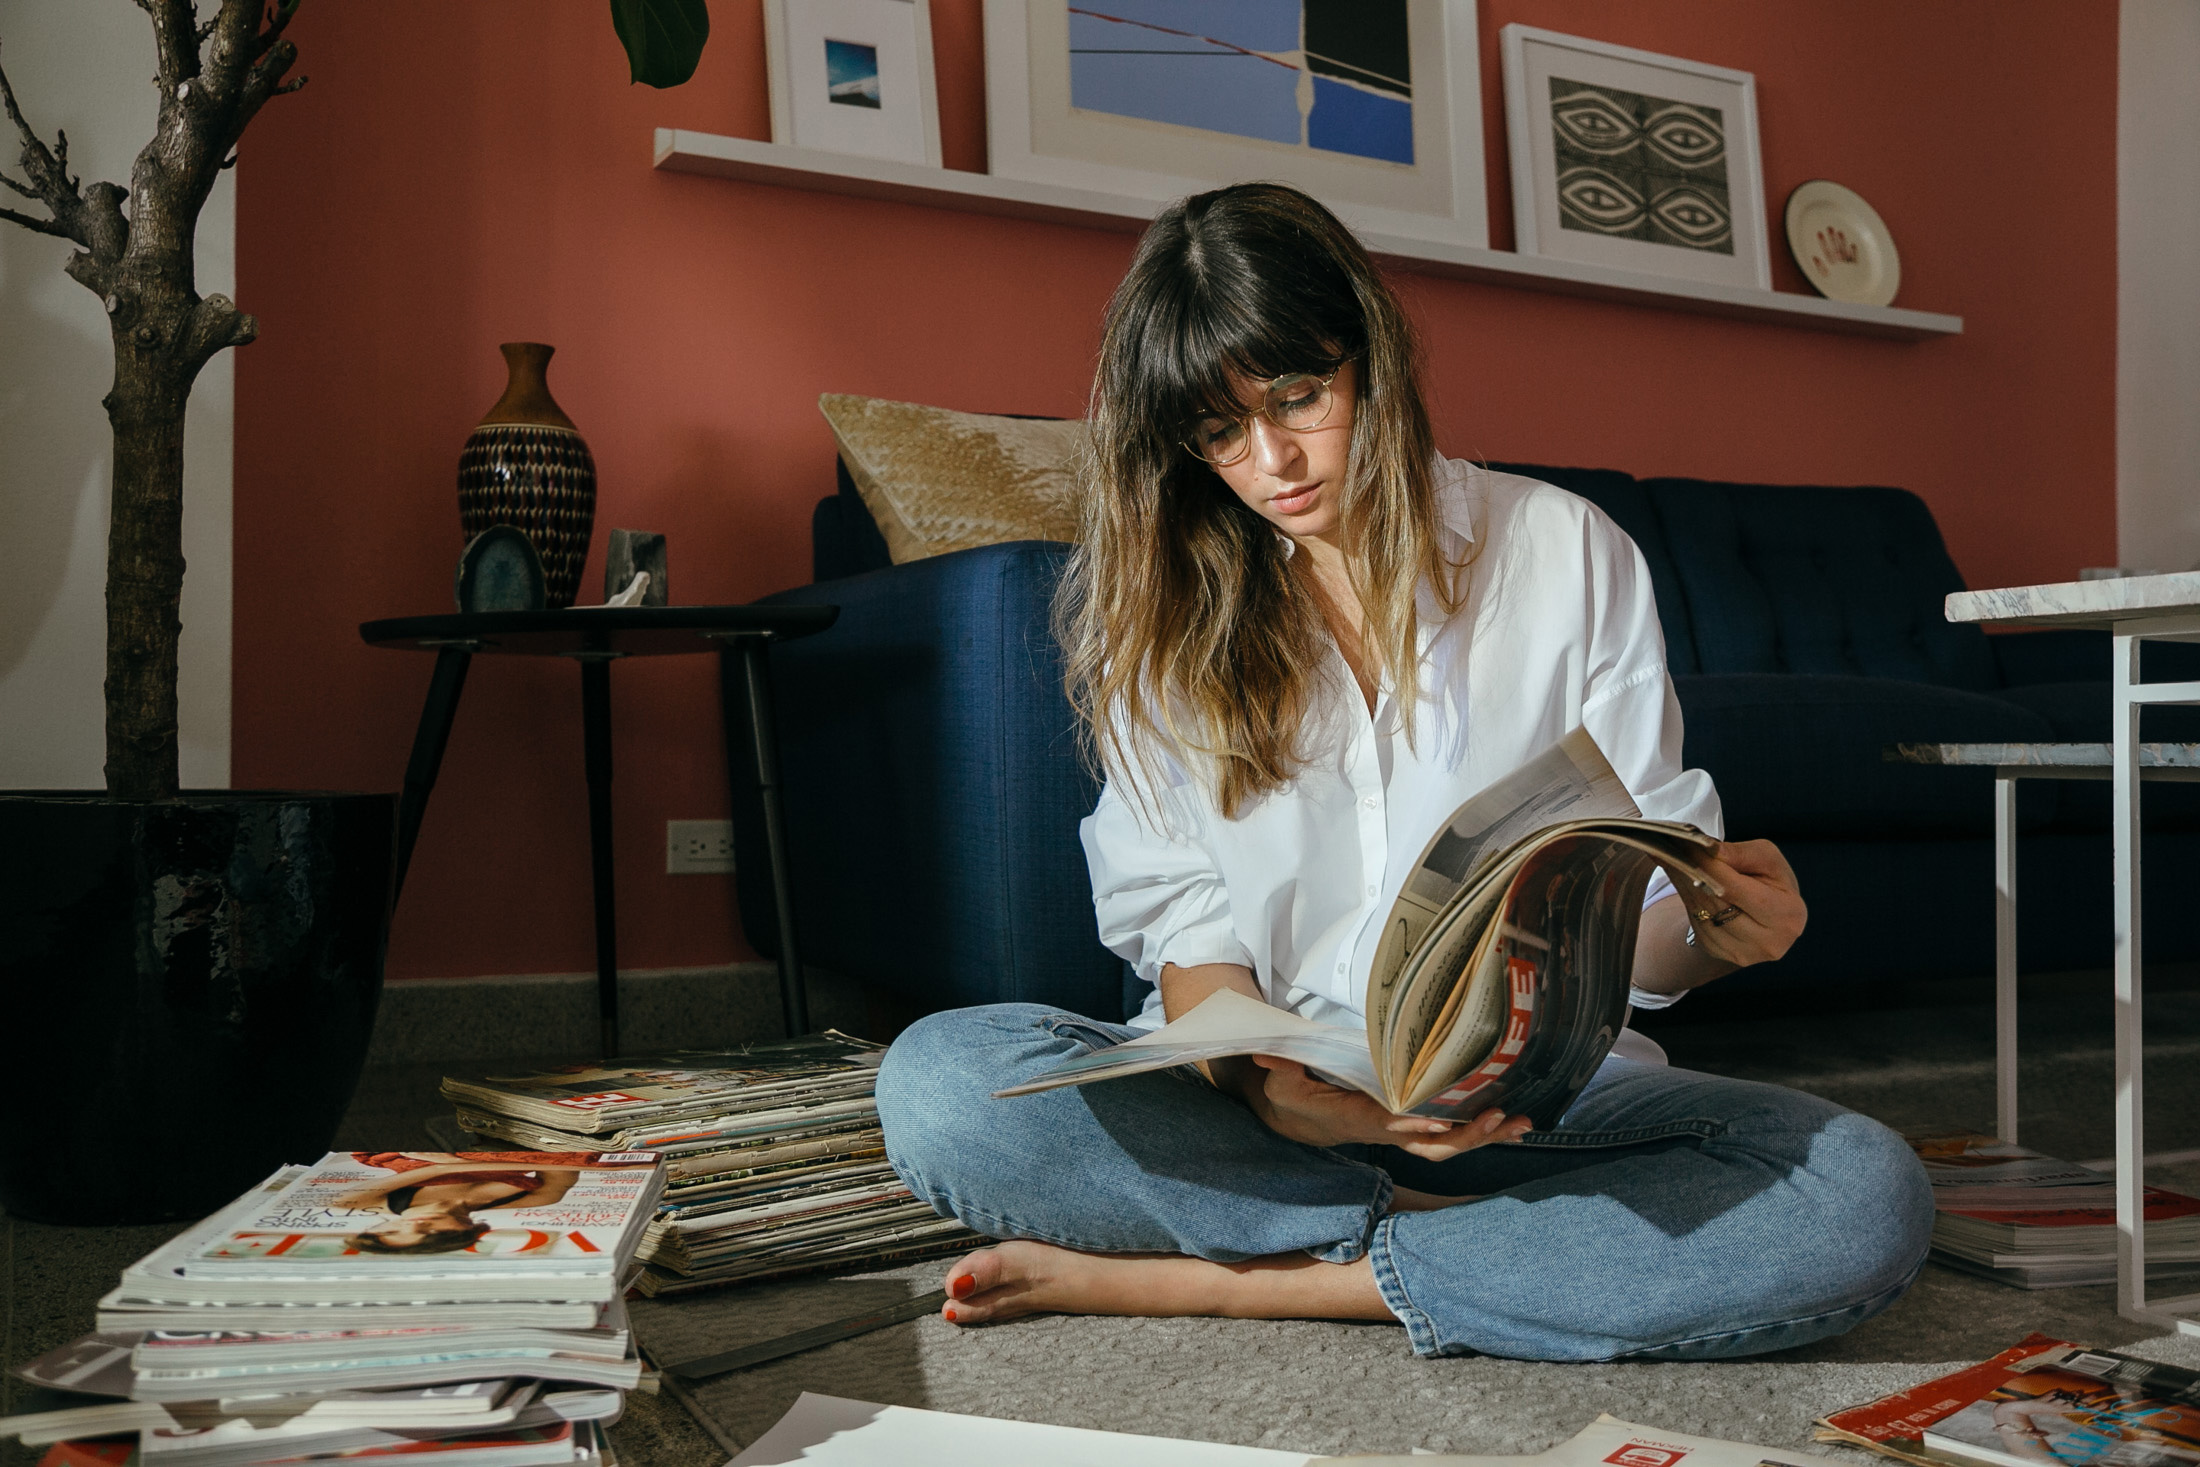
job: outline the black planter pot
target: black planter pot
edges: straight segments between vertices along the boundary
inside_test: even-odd
[[[0,1202],[12,1216],[71,1224],[139,1223],[204,1216],[286,1162],[319,1159],[357,1086],[379,997],[392,892],[395,795],[189,791],[170,803],[132,804],[80,792],[0,793],[0,1029],[5,1031],[11,1115],[0,1127]]]

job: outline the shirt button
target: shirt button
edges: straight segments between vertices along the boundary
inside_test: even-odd
[[[1374,885],[1370,885],[1367,890],[1369,897],[1374,897],[1378,895],[1378,887]]]
[[[1337,973],[1341,975],[1345,974],[1348,966],[1344,963],[1339,963],[1337,967]]]
[[[1378,808],[1380,801],[1376,798],[1370,797],[1362,801],[1366,808],[1373,809]]]

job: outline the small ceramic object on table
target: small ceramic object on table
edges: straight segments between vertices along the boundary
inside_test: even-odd
[[[668,604],[666,538],[663,534],[614,528],[609,533],[605,566],[605,603],[615,603],[628,590],[637,574],[646,574],[650,577],[637,604],[657,607]]]
[[[460,612],[529,611],[546,609],[546,587],[543,563],[526,535],[507,524],[500,523],[471,538],[463,551],[456,574],[455,599]]]
[[[526,536],[541,559],[547,608],[562,609],[574,603],[591,537],[597,475],[588,444],[550,394],[545,375],[554,347],[538,343],[506,343],[501,346],[509,370],[506,391],[469,436],[460,460],[458,483],[462,527],[469,540],[498,525],[512,526]]]
[[[1790,195],[1785,206],[1785,232],[1792,255],[1808,281],[1822,296],[1841,302],[1879,306],[1889,305],[1899,292],[1901,273],[1899,253],[1883,220],[1868,202],[1844,185],[1821,179],[1800,184]]]

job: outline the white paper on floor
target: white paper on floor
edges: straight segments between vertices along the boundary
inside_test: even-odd
[[[1816,1453],[1771,1451],[1761,1446],[1646,1427],[1604,1414],[1569,1440],[1534,1456],[1483,1456],[1443,1454],[1314,1458],[1313,1467],[1457,1467],[1603,1467],[1745,1467],[1837,1467],[1831,1459]]]
[[[1270,1449],[1148,1437],[881,1405],[804,1392],[786,1415],[728,1467],[767,1467],[794,1462],[828,1464],[832,1467],[1026,1467],[1042,1461],[1050,1467],[1115,1467],[1134,1459],[1143,1467],[1307,1467],[1309,1456]]]

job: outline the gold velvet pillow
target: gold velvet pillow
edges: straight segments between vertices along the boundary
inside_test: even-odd
[[[1076,463],[1087,441],[1084,422],[1023,420],[847,395],[825,394],[819,400],[844,464],[884,537],[893,562],[899,564],[962,549],[1025,539],[1073,541],[1078,538]]]

